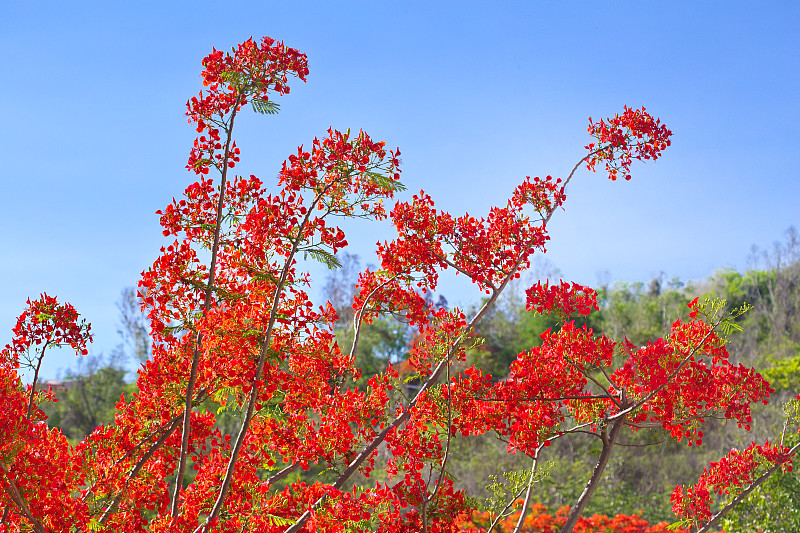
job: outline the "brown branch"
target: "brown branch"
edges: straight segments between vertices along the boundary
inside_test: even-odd
[[[630,427],[634,427],[638,429],[643,429],[660,428],[664,426],[661,423],[655,422],[638,422],[636,423],[626,420],[625,425]],[[696,420],[702,418],[711,418],[711,415],[707,413],[703,413],[689,417],[686,417],[680,420],[671,423],[677,425],[681,425],[689,421]]]
[[[518,521],[512,533],[520,533],[530,504],[530,500],[532,493],[533,482],[538,464],[538,460],[539,454],[543,448],[544,444],[540,444],[535,451],[529,479],[527,486],[526,494]]]
[[[298,463],[293,463],[272,476],[267,480],[267,484],[271,485],[280,480],[284,478],[297,469],[301,465]]]
[[[440,474],[429,497],[426,500],[426,505],[433,500],[443,480],[445,473],[446,465],[448,461],[450,453],[452,432],[452,392],[448,391],[448,396],[447,403],[448,411],[447,438],[443,461],[441,465]],[[450,365],[448,365],[447,370],[446,383],[450,386]]]
[[[560,396],[556,398],[535,397],[529,398],[490,398],[482,397],[477,399],[482,401],[493,402],[526,401],[532,402],[537,401],[556,402],[566,400],[583,400],[614,399],[614,397],[607,395],[582,395],[580,396],[576,395],[574,396]]]
[[[354,340],[348,356],[352,359],[354,356],[360,336],[360,329],[362,324],[364,311],[369,301],[377,291],[381,289],[391,282],[398,278],[400,274],[396,274],[373,289],[366,297],[359,311],[354,318]]]
[[[590,152],[578,161],[574,166],[562,185],[562,189],[565,189],[567,185],[571,180],[580,165],[593,155],[601,151],[601,149],[599,148],[595,150]],[[543,217],[542,222],[543,227],[545,227],[560,204],[558,204],[551,207],[546,217]]]
[[[567,358],[567,362],[580,373],[586,378],[594,383],[599,389],[605,393],[605,397],[611,400],[619,409],[621,406],[620,400],[618,397],[612,396],[608,393],[608,389],[603,385],[596,379],[591,374],[585,367],[581,366]],[[613,385],[613,384],[608,376],[606,376],[610,384]]]
[[[35,370],[33,381],[31,387],[31,391],[29,396],[29,400],[26,415],[26,419],[30,419],[32,412],[34,402],[34,398],[36,390],[36,385],[40,369],[44,356],[45,351],[49,344],[51,340],[47,340],[42,348]]]
[[[572,531],[598,485],[609,460],[610,459],[612,450],[619,432],[623,425],[624,418],[619,418],[613,421],[610,432],[607,425],[603,427],[601,435],[603,442],[603,448],[592,475],[585,488],[575,505],[571,510],[567,520],[559,533],[569,533]]]
[[[605,367],[601,365],[597,365],[597,366],[603,374],[611,386],[612,386],[617,390],[621,390],[621,388],[616,385],[613,381],[610,376],[606,371]]]
[[[192,398],[197,377],[202,339],[202,333],[198,332],[194,347],[190,373],[186,388],[181,445],[174,491],[171,509],[172,518],[178,517],[179,497],[183,487],[183,482],[188,459],[189,436],[191,429]],[[239,93],[233,106],[230,121],[226,128],[227,136],[223,160],[223,167],[221,173],[220,194],[216,210],[216,221],[211,254],[211,260],[203,310],[203,316],[207,313],[211,304],[222,221],[222,213],[226,191],[226,183],[233,127],[236,115],[243,97],[241,93]]]
[[[519,489],[517,492],[499,512],[495,518],[491,523],[487,533],[492,533],[494,527],[498,524],[500,520],[510,515],[511,513],[506,514],[511,506],[512,507],[516,500],[527,490],[530,485],[532,481],[535,470],[536,461],[534,461],[531,471],[531,476],[528,484]]]

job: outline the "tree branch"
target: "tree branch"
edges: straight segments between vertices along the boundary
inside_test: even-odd
[[[624,421],[624,417],[613,421],[610,432],[607,425],[602,429],[603,447],[600,456],[590,479],[575,505],[571,510],[567,520],[559,533],[569,533],[572,531],[598,485],[609,460],[614,445]]]
[[[193,352],[190,374],[187,384],[182,430],[182,435],[175,487],[171,508],[171,514],[174,519],[178,516],[179,502],[179,497],[183,487],[183,482],[188,459],[189,436],[191,431],[192,398],[197,377],[202,339],[202,333],[198,332]],[[211,304],[222,221],[222,213],[226,191],[226,183],[233,127],[236,115],[243,97],[241,93],[237,93],[237,97],[233,107],[229,124],[225,127],[227,135],[221,173],[220,194],[216,209],[216,221],[211,254],[211,260],[203,310],[203,316],[207,313]]]
[[[42,350],[37,362],[37,367],[36,365],[33,381],[31,385],[31,391],[29,396],[29,400],[26,415],[26,419],[30,419],[32,412],[34,402],[34,398],[36,390],[36,386],[40,369],[44,356],[45,351],[49,344],[51,340],[47,340],[42,348]]]
[[[534,455],[529,480],[527,486],[526,494],[520,514],[519,518],[512,533],[520,533],[529,507],[535,473],[538,465],[538,460],[539,454],[543,448],[543,444],[540,444],[537,448]]]

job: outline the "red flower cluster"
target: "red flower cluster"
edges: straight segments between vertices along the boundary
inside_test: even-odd
[[[652,525],[646,520],[636,514],[630,515],[618,514],[612,517],[596,514],[589,517],[581,517],[573,530],[576,533],[666,533],[670,531],[677,533],[688,533],[688,530],[682,528],[672,529],[667,522],[660,522]],[[553,514],[548,513],[547,508],[541,504],[532,504],[519,530],[515,529],[519,521],[520,511],[516,511],[499,521],[493,530],[498,533],[510,533],[515,530],[521,533],[557,533],[565,523],[570,509],[565,506],[560,508]],[[463,526],[465,533],[484,533],[488,530],[493,518],[488,512],[475,513]],[[517,508],[522,503],[517,502]]]
[[[693,487],[678,486],[672,493],[673,511],[678,517],[698,523],[703,523],[711,517],[711,491],[721,496],[739,492],[768,468],[775,465],[784,465],[784,471],[792,471],[792,457],[789,453],[789,448],[770,444],[768,440],[764,445],[751,444],[746,450],[733,449],[718,462],[712,462]]]
[[[530,266],[530,256],[536,251],[542,251],[548,238],[545,230],[546,212],[552,213],[565,199],[560,179],[528,177],[515,191],[505,207],[493,207],[486,218],[478,218],[468,215],[456,218],[447,213],[440,213],[434,206],[431,197],[422,191],[409,202],[399,202],[390,215],[399,234],[395,241],[378,245],[383,268],[390,276],[405,272],[414,272],[422,276],[414,285],[424,291],[434,291],[438,280],[438,271],[452,268],[458,273],[467,276],[489,295],[500,287],[509,274],[514,277]],[[534,219],[525,211],[530,208],[541,217]]]
[[[657,119],[648,114],[643,106],[640,110],[634,110],[625,106],[623,114],[594,123],[590,117],[588,132],[598,141],[585,146],[591,152],[587,158],[587,169],[594,170],[597,162],[604,162],[610,180],[616,180],[620,171],[626,180],[630,180],[630,166],[633,159],[642,160],[657,159],[671,143],[670,138],[672,132]]]
[[[216,49],[201,62],[206,69],[202,72],[203,85],[208,87],[207,92],[191,98],[187,103],[189,122],[195,123],[197,132],[203,134],[195,140],[187,166],[198,174],[208,174],[210,165],[220,169],[223,164],[233,168],[239,159],[239,150],[236,146],[223,143],[219,129],[229,132],[233,125],[233,117],[247,102],[252,102],[256,109],[266,112],[275,112],[278,108],[268,99],[271,92],[281,95],[289,93],[288,76],[293,75],[305,82],[308,71],[306,55],[264,36],[259,45],[251,38],[237,46],[230,55]]]
[[[720,413],[737,420],[738,424],[749,430],[751,419],[750,405],[754,402],[766,402],[773,390],[760,374],[741,365],[732,365],[723,339],[717,336],[710,325],[698,320],[686,323],[675,321],[670,336],[649,343],[645,346],[637,348],[628,343],[625,348],[629,354],[626,362],[610,376],[615,386],[612,392],[624,390],[629,400],[640,404],[639,410],[631,415],[633,423],[657,423],[679,440],[683,437],[689,438],[688,445],[702,443],[702,433],[699,429],[705,417],[713,413]]]
[[[547,280],[543,286],[541,281],[527,290],[526,310],[540,313],[549,313],[554,312],[565,318],[575,315],[588,316],[593,309],[598,311],[597,294],[593,289],[574,283],[570,284],[560,280],[560,284],[550,286]]]
[[[6,345],[0,353],[0,364],[18,368],[20,358],[35,359],[29,352],[31,348],[42,351],[47,347],[69,346],[79,354],[85,355],[87,351],[86,347],[91,338],[89,324],[78,321],[78,314],[70,303],[59,304],[56,298],[49,296],[45,293],[38,300],[32,301],[28,299],[27,308],[18,318],[13,331],[14,336],[12,342]]]

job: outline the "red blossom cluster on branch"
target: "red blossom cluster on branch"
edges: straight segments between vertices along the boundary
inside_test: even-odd
[[[51,389],[36,391],[36,383],[40,365],[48,347],[70,346],[77,354],[85,355],[87,343],[91,340],[89,324],[78,320],[79,315],[71,304],[59,304],[56,298],[43,293],[39,299],[27,302],[27,307],[19,317],[13,331],[13,340],[0,353],[0,432],[0,486],[4,489],[0,502],[6,510],[3,521],[12,524],[16,523],[7,520],[11,504],[19,517],[37,531],[65,531],[75,524],[86,524],[88,509],[85,503],[75,497],[84,485],[86,473],[81,455],[71,447],[59,429],[50,429],[44,421],[46,417],[38,406],[39,402],[53,400]],[[17,373],[21,358],[34,372],[33,383],[24,390]],[[0,531],[17,531],[6,525],[0,525]]]
[[[712,462],[692,487],[677,486],[672,494],[673,510],[678,517],[700,524],[705,523],[711,516],[711,492],[721,495],[728,495],[732,492],[740,492],[744,488],[753,483],[757,476],[768,468],[777,465],[783,465],[784,471],[792,472],[792,455],[788,447],[770,444],[768,440],[764,445],[751,444],[746,450],[733,449],[718,462]]]
[[[574,283],[570,284],[562,281],[557,285],[549,285],[549,280],[543,285],[540,281],[526,291],[526,310],[541,313],[557,312],[565,318],[575,315],[587,316],[593,310],[598,310],[597,293],[593,289]]]
[[[594,171],[597,162],[604,162],[610,180],[616,180],[620,172],[626,180],[630,179],[630,166],[633,159],[642,160],[657,159],[666,148],[671,145],[671,131],[656,118],[649,115],[643,106],[639,111],[624,106],[623,114],[594,123],[590,117],[588,132],[598,140],[585,146],[590,152],[587,161],[587,168]]]
[[[304,81],[308,73],[306,56],[294,49],[286,47],[280,42],[265,36],[259,44],[251,38],[240,44],[229,54],[216,50],[201,62],[205,68],[201,75],[207,91],[187,101],[189,123],[195,123],[197,132],[203,134],[196,139],[186,167],[199,174],[207,174],[212,165],[219,170],[223,164],[233,168],[239,160],[239,150],[236,146],[224,143],[220,131],[233,126],[232,116],[248,102],[253,102],[254,108],[273,113],[277,109],[269,98],[271,92],[281,95],[289,93],[288,78],[291,74]]]
[[[20,358],[26,358],[32,348],[36,350],[43,350],[47,347],[55,347],[67,345],[80,354],[85,355],[87,351],[87,344],[91,339],[90,328],[88,324],[78,322],[78,313],[70,303],[59,304],[56,298],[43,293],[39,299],[32,301],[28,299],[26,309],[18,318],[13,331],[14,336],[11,343],[6,345],[0,353],[0,361],[13,367],[18,367]]]

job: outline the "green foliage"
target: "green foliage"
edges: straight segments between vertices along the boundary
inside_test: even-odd
[[[369,378],[383,371],[389,363],[399,363],[406,358],[412,338],[413,331],[405,324],[389,317],[375,319],[371,324],[362,323],[355,355],[357,367],[361,369],[362,373],[361,377],[354,382],[357,387],[364,387]],[[353,327],[342,326],[337,329],[337,340],[342,350],[348,353],[352,346],[354,335]]]
[[[324,264],[329,270],[333,270],[342,267],[342,264],[336,256],[327,251],[320,248],[310,248],[302,250],[306,259],[310,256],[313,259]]]
[[[279,112],[280,108],[279,104],[275,101],[259,99],[253,99],[251,102],[251,106],[256,113],[265,114],[276,114]]]
[[[400,182],[396,180],[391,179],[387,176],[381,173],[373,172],[367,172],[366,175],[375,185],[383,189],[387,189],[396,192],[401,192],[407,190],[407,187]]]
[[[533,347],[541,345],[542,341],[540,335],[547,329],[558,330],[559,324],[550,317],[525,311],[525,305],[519,286],[511,288],[488,312],[482,321],[478,324],[474,333],[476,337],[483,340],[480,345],[469,351],[467,363],[480,368],[497,379],[505,377],[511,362],[515,360],[518,354]]]
[[[790,390],[795,391],[800,390],[800,344],[793,342],[787,341],[782,347],[786,349],[780,351],[787,355],[783,357],[773,356],[775,361],[771,367],[766,369],[763,373],[764,376],[776,390]]]
[[[618,283],[611,287],[602,287],[598,292],[600,311],[592,314],[586,323],[596,331],[614,338],[627,337],[634,345],[644,345],[647,341],[663,336],[668,333],[675,319],[685,316],[688,310],[686,304],[692,299],[690,294],[677,288],[679,284],[673,280],[669,289],[663,291],[661,277],[652,279],[646,290],[643,282],[625,283]]]
[[[486,487],[491,495],[480,502],[478,509],[481,511],[488,511],[495,516],[501,514],[506,507],[509,501],[513,501],[521,497],[526,490],[529,483],[538,483],[547,477],[550,470],[555,463],[549,462],[542,465],[531,475],[530,469],[505,472],[502,475],[503,479],[502,482],[496,474],[489,475],[490,484]]]

